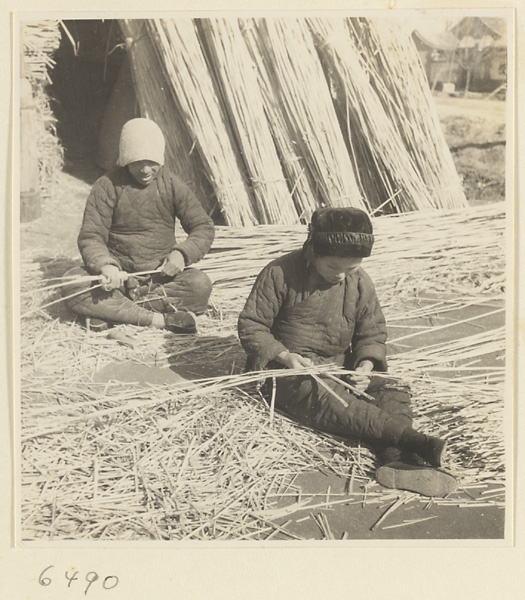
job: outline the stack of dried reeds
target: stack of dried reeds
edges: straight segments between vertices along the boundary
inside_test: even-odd
[[[385,304],[391,295],[408,298],[420,293],[432,291],[463,296],[473,293],[480,295],[488,293],[503,298],[505,278],[504,262],[505,258],[505,207],[502,202],[489,205],[443,212],[416,212],[399,215],[387,215],[374,219],[375,245],[371,257],[365,260],[364,266],[376,283],[380,297]],[[286,227],[260,226],[252,229],[218,228],[212,252],[205,257],[201,265],[221,289],[221,295],[231,290],[232,298],[245,298],[257,274],[268,262],[284,253],[300,247],[306,239],[307,231],[305,226]],[[480,242],[486,250],[480,252]]]
[[[243,40],[237,20],[215,19],[198,19],[196,23],[210,63],[212,64],[219,97],[226,113],[244,164],[250,184],[250,189],[258,222],[262,224],[271,223],[294,223],[298,218],[279,159],[263,104],[263,98],[251,57]]]
[[[282,115],[281,119],[286,129],[284,134],[306,168],[310,187],[314,191],[316,207],[323,203],[329,206],[354,206],[366,209],[369,205],[362,195],[357,184],[351,158],[345,145],[328,86],[321,67],[311,35],[304,20],[288,19],[253,19],[243,23],[244,36],[253,56],[259,55],[257,62],[261,79],[266,88],[270,87],[273,103]]]
[[[142,115],[155,121],[166,135],[166,163],[172,171],[183,179],[194,191],[209,214],[213,214],[218,207],[212,188],[206,178],[204,168],[198,154],[192,151],[194,147],[194,139],[190,134],[185,121],[166,83],[169,78],[163,59],[161,50],[153,37],[148,34],[147,25],[144,20],[121,20],[120,25],[129,47],[128,53],[131,61],[132,74],[138,103]],[[218,222],[220,222],[220,214],[214,214]]]
[[[365,194],[372,199],[375,210],[382,206],[388,213],[393,209],[400,212],[438,207],[452,208],[466,206],[467,202],[449,150],[446,144],[419,60],[413,42],[401,33],[399,26],[392,19],[370,18],[330,19],[313,18],[308,21],[328,76],[336,90],[336,101],[339,116],[346,125],[343,129],[355,160],[356,171]]]
[[[56,129],[56,119],[53,114],[46,88],[52,82],[50,74],[55,64],[53,56],[60,44],[61,34],[59,20],[46,20],[44,21],[23,21],[21,25],[22,67],[23,75],[31,84],[33,92],[34,107],[36,112],[35,131],[39,166],[40,184],[40,195],[42,199],[51,198],[57,175],[63,166],[63,150],[58,139]]]
[[[394,26],[377,19],[273,19],[222,19],[163,19],[121,22],[135,65],[135,81],[143,114],[155,116],[167,133],[168,145],[174,146],[173,161],[181,157],[181,169],[197,155],[201,169],[210,182],[227,225],[242,226],[257,223],[295,223],[320,205],[357,206],[372,212],[397,212],[440,207],[453,208],[467,205],[460,182],[440,128],[427,84],[411,41]],[[183,137],[177,148],[171,141]]]
[[[315,509],[339,505],[395,502],[400,495],[371,483],[375,465],[373,454],[365,447],[345,443],[300,427],[266,408],[253,385],[266,374],[241,374],[243,353],[235,337],[236,318],[256,273],[273,255],[301,246],[306,228],[262,227],[244,233],[218,228],[216,251],[201,263],[215,281],[214,302],[218,310],[199,318],[201,335],[181,339],[161,331],[122,326],[135,340],[135,348],[122,347],[102,334],[86,333],[78,324],[39,313],[23,322],[21,431],[22,447],[22,538],[27,539],[62,539],[166,540],[294,538],[293,524]],[[375,219],[378,242],[367,268],[378,286],[397,354],[390,358],[391,374],[411,383],[417,426],[449,439],[450,461],[446,467],[459,477],[460,487],[457,493],[435,503],[472,507],[503,506],[505,489],[505,453],[502,427],[504,364],[492,355],[504,356],[505,332],[498,322],[465,335],[458,310],[476,304],[484,315],[502,309],[504,278],[504,206],[496,205],[446,213],[386,216]],[[223,376],[165,386],[97,382],[92,376],[104,366],[127,361],[162,368],[218,364],[227,357]],[[348,493],[313,497],[295,484],[299,473],[318,468],[348,479]],[[55,290],[37,290],[46,286],[41,270],[25,256],[23,278],[24,304],[51,298]],[[435,339],[444,326],[450,327],[450,339],[438,343]],[[428,502],[411,496],[407,502]],[[261,258],[265,246],[271,251]]]
[[[257,222],[246,185],[241,159],[235,149],[235,141],[219,102],[217,91],[196,33],[193,19],[151,20],[142,22],[139,31],[137,22],[130,20],[121,22],[127,36],[134,62],[142,60],[141,68],[135,71],[135,81],[146,110],[151,106],[156,106],[157,116],[160,110],[166,112],[163,120],[165,136],[169,144],[179,136],[182,123],[187,130],[185,137],[192,140],[192,146],[188,152],[186,143],[175,152],[174,161],[182,154],[198,153],[204,175],[208,178],[227,224],[252,225]],[[157,56],[154,61],[142,56],[143,37],[150,37],[157,51]],[[159,59],[162,66],[160,85],[150,85],[148,81],[159,67]],[[175,127],[170,123],[171,113],[168,108],[174,102],[179,113]],[[172,99],[166,106],[164,92]]]

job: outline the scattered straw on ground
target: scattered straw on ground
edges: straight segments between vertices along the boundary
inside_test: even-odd
[[[397,501],[400,492],[384,489],[372,482],[376,459],[370,449],[308,430],[269,410],[257,391],[254,378],[241,374],[243,354],[236,338],[236,318],[256,274],[267,261],[303,243],[306,230],[263,227],[250,230],[219,229],[214,251],[201,264],[216,282],[211,312],[199,318],[200,335],[178,338],[162,331],[121,326],[135,341],[131,349],[100,333],[86,332],[59,304],[21,320],[21,531],[23,540],[233,540],[296,539],[283,520],[306,508]],[[428,334],[459,326],[455,311],[474,306],[486,314],[504,309],[504,211],[501,205],[451,212],[376,218],[377,248],[366,267],[376,282],[391,329],[396,354],[390,359],[391,373],[411,383],[417,426],[448,439],[450,448],[448,468],[459,477],[459,491],[435,503],[474,507],[503,506],[505,485],[503,419],[504,362],[486,358],[505,355],[505,333],[502,325],[480,328],[470,335],[428,343]],[[95,383],[94,374],[105,366],[126,361],[164,368],[218,362],[229,366],[223,377],[175,385],[142,385],[117,382]],[[37,291],[53,282],[52,262],[34,262],[34,256],[25,256],[22,271],[22,314],[56,298],[57,290]],[[349,481],[348,492],[323,499],[306,495],[294,483],[299,473],[314,470],[334,473]],[[331,535],[329,524],[318,521],[325,538]],[[468,492],[488,486],[486,495],[476,496]],[[412,494],[402,502],[428,502]],[[397,326],[412,323],[399,334]]]

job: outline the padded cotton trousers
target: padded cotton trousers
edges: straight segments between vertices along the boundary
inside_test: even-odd
[[[164,313],[179,310],[188,310],[195,313],[201,313],[206,310],[212,287],[210,279],[202,271],[192,268],[187,268],[173,278],[161,275],[150,277],[135,277],[131,274],[125,286],[108,292],[99,287],[94,288],[90,282],[74,282],[63,287],[63,295],[68,296],[77,292],[86,291],[65,301],[74,313],[111,322],[145,326],[151,325],[154,312]],[[76,267],[65,272],[65,277],[72,276],[82,277],[89,274],[83,267]]]
[[[362,440],[377,445],[379,450],[392,446],[396,446],[403,431],[412,425],[412,411],[410,405],[411,396],[406,387],[398,384],[393,380],[382,377],[372,377],[371,382],[365,393],[373,399],[367,399],[353,394],[344,386],[325,378],[323,382],[342,399],[344,403],[309,375],[289,377],[276,378],[275,402],[276,408],[303,424],[315,429],[349,438]],[[268,381],[262,389],[268,400],[271,396],[272,383]]]

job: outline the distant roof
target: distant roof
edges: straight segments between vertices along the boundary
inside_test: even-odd
[[[482,22],[488,27],[493,30],[496,34],[502,37],[506,36],[506,20],[501,18],[481,18]]]
[[[497,47],[506,45],[507,41],[506,30],[506,20],[502,18],[484,17],[465,17],[449,30],[459,38],[466,36],[470,36],[479,39],[486,35],[490,35],[495,41],[495,46]]]
[[[422,32],[418,30],[415,30],[412,35],[421,43],[430,48],[447,51],[451,51],[457,48],[458,44],[458,39],[450,31],[434,32]]]

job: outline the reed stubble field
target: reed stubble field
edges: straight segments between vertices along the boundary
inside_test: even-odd
[[[58,304],[22,320],[21,383],[21,538],[28,541],[136,541],[358,539],[417,538],[495,538],[503,536],[505,489],[505,451],[503,425],[505,259],[504,226],[501,187],[489,186],[494,195],[480,194],[468,152],[480,152],[478,181],[485,185],[489,172],[501,180],[504,161],[473,146],[454,153],[460,176],[467,180],[461,164],[469,166],[471,210],[377,218],[378,245],[367,269],[374,278],[391,328],[391,372],[412,384],[418,425],[449,438],[452,452],[447,468],[459,476],[460,488],[454,495],[439,502],[382,488],[373,482],[374,456],[368,448],[308,431],[271,412],[258,396],[254,383],[242,375],[243,354],[235,336],[235,319],[255,273],[271,258],[303,242],[303,227],[234,230],[220,227],[214,251],[202,264],[216,282],[211,312],[200,319],[200,337],[181,340],[160,332],[124,327],[134,346],[124,346],[102,334],[88,333]],[[37,292],[77,257],[76,239],[89,184],[73,175],[86,167],[77,164],[61,175],[53,196],[45,202],[42,220],[23,226],[21,259],[22,313],[57,298],[53,291]],[[462,111],[462,99],[436,99],[449,146],[454,135],[466,141],[465,131],[488,134],[501,124],[501,108]]]

